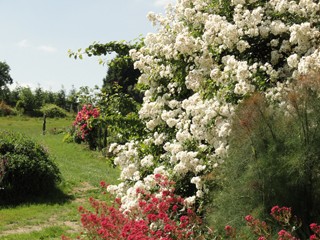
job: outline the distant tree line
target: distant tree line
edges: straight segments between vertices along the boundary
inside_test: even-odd
[[[39,110],[46,105],[51,104],[55,105],[66,111],[66,112],[75,113],[78,111],[78,94],[77,89],[73,88],[67,93],[63,87],[57,92],[46,90],[39,86],[34,90],[28,87],[19,86],[11,90],[7,86],[5,91],[2,91],[0,101],[2,106],[2,110],[5,108],[12,108],[13,112],[20,114],[31,116],[35,117],[43,115],[43,112]],[[1,114],[4,115],[10,115],[8,114]]]

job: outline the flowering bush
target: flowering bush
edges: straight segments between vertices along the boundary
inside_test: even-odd
[[[320,45],[319,16],[320,3],[310,0],[293,1],[283,0],[229,0],[223,1],[201,0],[179,0],[175,6],[169,6],[165,16],[151,13],[147,16],[158,28],[158,32],[148,34],[145,39],[145,45],[138,50],[131,50],[131,57],[135,60],[135,66],[142,72],[138,82],[147,88],[139,114],[149,132],[149,136],[140,141],[132,141],[122,145],[112,145],[111,150],[116,156],[114,161],[122,170],[121,179],[123,183],[111,189],[121,200],[122,206],[132,207],[138,203],[134,198],[127,196],[127,192],[135,191],[135,183],[141,181],[158,172],[168,174],[178,182],[188,183],[184,196],[192,202],[205,200],[208,189],[205,176],[218,170],[217,166],[224,162],[228,152],[228,139],[230,135],[231,119],[239,102],[256,92],[262,92],[270,102],[282,105],[283,90],[291,87],[291,82],[300,75],[319,70]]]
[[[79,111],[73,124],[74,127],[75,125],[76,131],[76,137],[80,138],[83,141],[89,144],[90,149],[95,149],[97,145],[97,129],[96,127],[91,125],[91,123],[92,119],[96,119],[98,118],[100,114],[98,109],[89,104],[90,105],[84,105],[80,111]]]
[[[138,196],[137,206],[129,211],[120,207],[121,203],[119,199],[116,200],[113,206],[108,206],[106,203],[90,198],[90,201],[93,211],[87,210],[80,206],[81,217],[81,221],[85,231],[82,236],[91,239],[127,239],[138,240],[145,239],[152,240],[161,239],[165,240],[178,239],[192,239],[199,235],[201,221],[196,215],[192,207],[188,206],[183,198],[174,193],[173,182],[168,180],[166,176],[157,174],[153,176],[154,188],[149,190],[142,188],[138,188],[134,194]],[[101,184],[105,187],[105,182]]]

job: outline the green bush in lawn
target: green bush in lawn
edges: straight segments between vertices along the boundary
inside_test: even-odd
[[[44,115],[45,113],[47,117],[52,118],[63,118],[67,116],[67,114],[65,110],[54,104],[45,104],[40,110]]]
[[[0,131],[0,188],[1,186],[0,196],[9,196],[18,198],[25,196],[40,194],[47,192],[49,192],[55,188],[57,183],[60,181],[60,171],[43,147],[26,136],[19,133],[15,133],[7,131]]]

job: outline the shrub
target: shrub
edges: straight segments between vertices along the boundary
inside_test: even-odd
[[[54,104],[45,104],[40,110],[44,115],[45,113],[47,117],[52,118],[63,118],[67,116],[67,114],[65,110]]]
[[[0,116],[3,116],[16,115],[16,113],[13,108],[12,108],[4,102],[2,100],[0,103]]]
[[[6,131],[0,131],[0,185],[2,189],[3,196],[10,196],[15,198],[13,199],[19,199],[24,196],[39,194],[52,190],[60,180],[60,173],[58,168],[49,156],[47,152],[43,147],[24,135]]]
[[[93,107],[92,105],[88,104],[89,105],[84,105],[82,109],[78,113],[76,119],[73,124],[75,128],[75,139],[83,139],[81,140],[87,143],[88,143],[89,147],[91,150],[96,149],[98,142],[97,144],[98,132],[98,128],[95,126],[91,124],[91,121],[99,117],[100,113],[98,109]]]
[[[74,142],[74,139],[70,132],[67,132],[64,136],[62,141],[66,143],[70,143]]]

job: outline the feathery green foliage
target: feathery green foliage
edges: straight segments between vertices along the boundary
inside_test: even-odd
[[[319,178],[320,170],[320,151],[319,147],[320,137],[320,101],[319,97],[320,84],[319,77],[310,76],[297,82],[293,90],[288,91],[285,98],[280,106],[268,104],[266,99],[261,95],[257,94],[243,101],[235,115],[233,123],[229,157],[222,167],[220,178],[220,190],[214,193],[213,202],[214,209],[210,217],[215,225],[221,228],[227,224],[240,228],[245,226],[243,216],[250,213],[260,218],[268,219],[269,211],[274,205],[291,206],[295,213],[304,223],[319,222],[320,210],[319,204],[320,198],[320,183]],[[300,234],[303,239],[308,231],[308,226],[302,226]],[[281,106],[287,106],[284,110]]]

